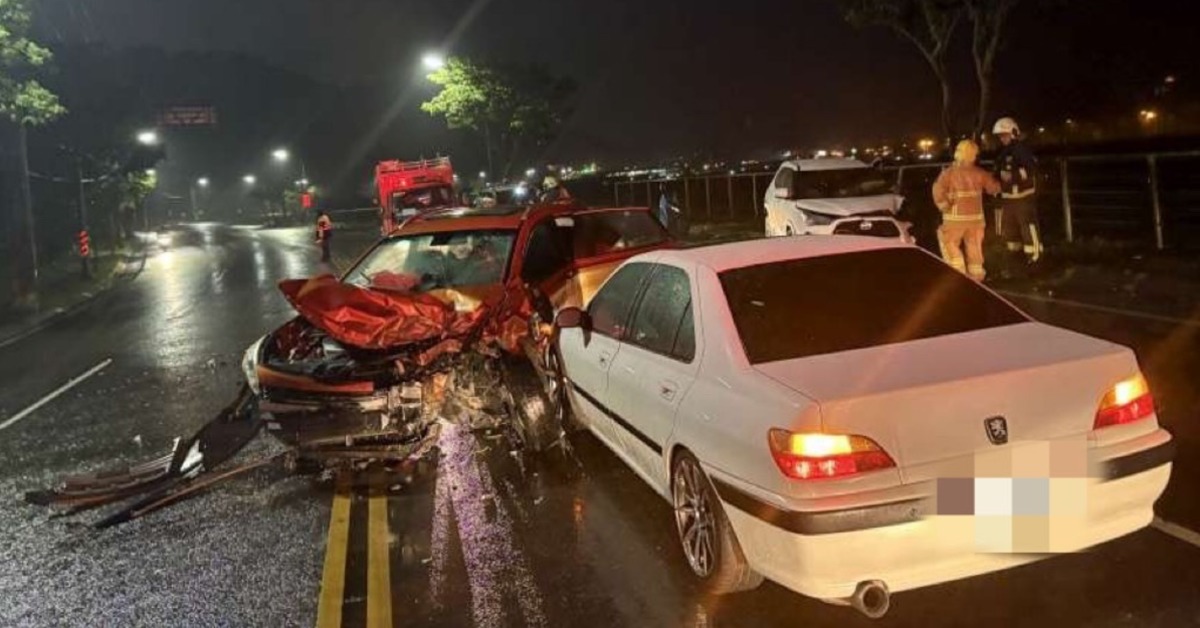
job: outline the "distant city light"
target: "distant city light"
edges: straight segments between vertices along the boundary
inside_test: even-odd
[[[479,178],[484,179],[486,179],[487,175],[486,171],[480,171],[479,174]]]
[[[290,158],[290,154],[288,150],[284,148],[280,148],[273,151],[272,155],[275,160],[281,162],[286,162]]]
[[[918,145],[923,152],[928,152],[932,149],[935,144],[934,140],[927,138],[919,140]]]
[[[434,53],[426,53],[422,58],[422,64],[425,69],[432,71],[439,70],[445,66],[445,59],[440,54]]]
[[[525,171],[526,178],[527,177],[532,177],[536,174],[536,170],[534,168],[530,168]]]
[[[210,182],[207,177],[202,177],[196,180],[197,185],[201,187],[208,187]]]
[[[1169,75],[1165,77],[1164,82],[1168,84],[1172,84],[1176,82],[1176,77],[1173,75]]]
[[[242,179],[245,184],[250,185],[254,185],[256,181],[255,175],[247,174]]]
[[[136,138],[139,143],[145,145],[154,145],[158,144],[159,140],[158,134],[152,130],[144,130],[137,134]]]
[[[514,194],[517,198],[521,198],[525,196],[528,191],[526,185],[518,185],[514,190]]]
[[[1141,110],[1139,113],[1139,117],[1145,122],[1152,122],[1157,119],[1158,115],[1157,111],[1151,110]]]
[[[818,158],[823,158],[828,157],[828,151],[823,149],[816,151],[815,155],[817,159]]]

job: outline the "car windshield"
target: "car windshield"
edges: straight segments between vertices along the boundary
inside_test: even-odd
[[[577,259],[584,259],[601,255],[615,251],[638,248],[660,244],[668,239],[668,233],[647,210],[622,210],[577,214],[572,217],[575,223],[574,244],[574,254]]]
[[[748,360],[755,364],[865,348],[1021,323],[1029,320],[1025,315],[960,273],[918,249],[897,248],[784,261],[735,269],[720,273],[720,280]]]
[[[848,198],[886,194],[891,192],[892,183],[888,176],[873,168],[849,168],[845,169],[800,171],[794,179],[793,192],[796,199]]]
[[[346,276],[345,282],[362,287],[402,291],[424,291],[440,288],[501,283],[507,267],[515,235],[515,231],[505,230],[458,231],[395,237],[380,243]]]

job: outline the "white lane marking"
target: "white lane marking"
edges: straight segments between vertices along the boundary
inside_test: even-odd
[[[0,424],[0,432],[23,419],[62,394],[96,374],[113,362],[113,358],[108,358],[79,375],[69,380],[60,387]]]
[[[1156,516],[1150,525],[1155,528],[1164,533],[1177,539],[1185,542],[1195,547],[1200,548],[1200,533],[1174,523],[1167,521]]]
[[[1200,320],[1180,318],[1094,304],[1070,300],[1046,297],[1024,293],[1001,290],[997,290],[998,293],[1011,298],[1020,299],[1093,310],[1122,316],[1152,320],[1156,321],[1189,326],[1200,327]]]

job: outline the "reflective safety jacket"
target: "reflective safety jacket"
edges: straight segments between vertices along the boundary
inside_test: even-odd
[[[942,171],[933,185],[932,192],[934,201],[945,221],[980,221],[984,219],[983,198],[984,193],[995,195],[1000,192],[1000,185],[992,175],[975,165],[955,164]]]
[[[318,242],[323,240],[328,232],[332,231],[333,227],[332,222],[329,217],[325,215],[318,216],[316,227],[316,238]]]
[[[1036,177],[1037,161],[1031,150],[1022,141],[1015,140],[1008,145],[1000,148],[995,161],[996,175],[1002,184],[1001,198],[1023,198],[1036,193]]]

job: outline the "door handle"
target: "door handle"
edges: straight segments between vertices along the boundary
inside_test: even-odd
[[[659,382],[659,393],[661,397],[668,401],[672,401],[677,392],[678,388],[677,384],[669,380],[663,380]]]

